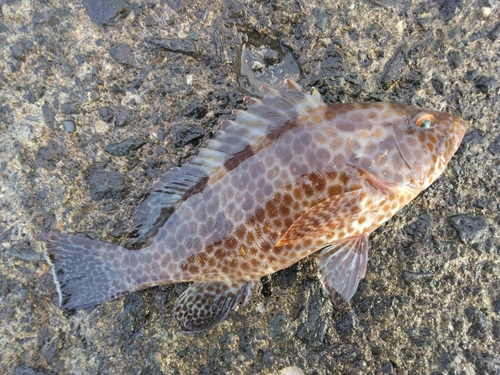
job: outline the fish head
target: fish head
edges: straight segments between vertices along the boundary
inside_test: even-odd
[[[459,147],[465,133],[467,126],[460,118],[450,113],[426,110],[416,107],[410,107],[405,122],[402,126],[405,130],[396,132],[400,135],[404,134],[414,139],[414,153],[417,157],[413,158],[409,166],[411,171],[409,175],[408,183],[410,186],[424,189],[437,179]],[[397,144],[400,145],[402,140],[397,137]]]
[[[359,111],[355,110],[351,111],[339,121],[342,134],[349,134],[350,139],[346,151],[346,163],[380,178],[382,181],[420,190],[427,188],[431,183],[437,179],[459,146],[466,130],[466,124],[456,116],[449,113],[428,110],[412,106],[395,103],[364,103],[358,105]]]

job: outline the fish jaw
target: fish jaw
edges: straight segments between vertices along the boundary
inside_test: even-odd
[[[461,143],[467,129],[467,126],[465,122],[456,116],[452,116],[453,126],[448,132],[446,136],[442,138],[440,143],[438,147],[439,153],[439,157],[443,164],[443,169],[450,160],[457,150]]]

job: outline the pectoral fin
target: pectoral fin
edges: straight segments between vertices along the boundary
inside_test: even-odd
[[[251,280],[243,282],[224,282],[194,283],[180,296],[176,303],[174,310],[175,317],[182,331],[187,332],[198,332],[205,331],[224,320],[228,315],[239,303],[246,304],[256,288],[258,281]]]
[[[343,227],[357,219],[385,199],[383,195],[374,189],[362,188],[336,195],[322,202],[311,208],[297,219],[288,229],[275,246],[291,244],[299,240],[316,237],[329,233],[334,229]]]
[[[368,235],[364,234],[359,236],[353,237],[337,242],[322,250],[317,259],[317,263],[319,270],[319,276],[321,281],[334,303],[338,305],[349,301],[357,290],[359,281],[365,276],[366,272],[368,253]]]

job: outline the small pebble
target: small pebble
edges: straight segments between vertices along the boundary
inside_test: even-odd
[[[498,80],[493,77],[483,76],[485,75],[479,75],[481,76],[477,76],[474,80],[475,85],[479,90],[485,94],[486,94],[493,91],[499,84]]]
[[[382,371],[387,374],[393,374],[393,366],[391,362],[386,363],[383,367],[382,370]]]
[[[109,129],[109,128],[108,124],[101,120],[97,120],[95,124],[95,130],[96,132],[101,134],[106,133]]]
[[[304,375],[304,372],[299,368],[295,366],[289,366],[291,367],[287,367],[281,370],[280,375]]]
[[[69,120],[66,120],[62,122],[62,124],[64,128],[67,132],[71,133],[75,131],[75,125],[73,121]]]
[[[489,16],[491,14],[492,10],[490,7],[482,7],[481,10],[482,16],[485,18]]]

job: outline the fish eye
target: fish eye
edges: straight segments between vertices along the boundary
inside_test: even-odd
[[[414,121],[413,122],[416,127],[423,129],[429,129],[434,127],[435,125],[435,120],[433,115],[426,113],[424,114],[420,114],[416,116]]]
[[[431,120],[427,119],[424,120],[423,120],[418,124],[416,125],[422,128],[429,128],[433,126],[434,124]]]

